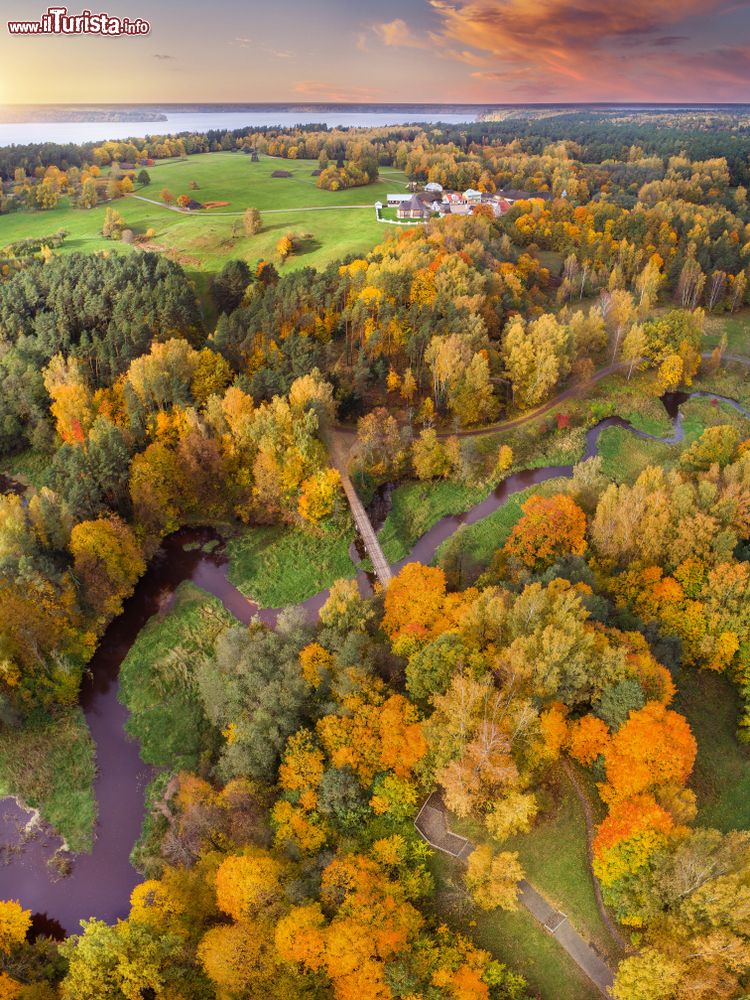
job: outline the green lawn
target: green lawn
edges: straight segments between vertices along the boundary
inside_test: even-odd
[[[710,350],[719,345],[723,334],[727,335],[727,352],[737,354],[750,355],[750,308],[745,308],[732,315],[708,315],[706,319],[702,350]]]
[[[363,254],[387,237],[390,228],[377,223],[373,208],[335,210],[342,205],[372,205],[394,188],[401,190],[406,176],[396,170],[373,185],[336,192],[319,190],[311,173],[318,161],[283,161],[264,157],[256,164],[243,154],[225,153],[196,154],[183,161],[162,162],[148,169],[152,183],[133,193],[159,201],[159,192],[166,186],[176,195],[188,193],[204,201],[228,201],[228,206],[186,215],[130,197],[112,203],[138,237],[152,227],[156,232],[149,245],[181,263],[195,283],[198,294],[204,297],[209,277],[231,259],[242,258],[254,265],[260,258],[270,259],[284,272],[307,266],[320,268],[351,253]],[[71,207],[65,197],[54,210],[17,212],[0,217],[0,246],[28,237],[47,235],[63,228],[70,233],[59,253],[108,251],[117,253],[132,252],[127,245],[105,239],[100,235],[107,205],[87,210]],[[265,215],[263,231],[252,237],[245,237],[240,216],[247,206],[286,211]],[[292,231],[300,237],[300,250],[282,265],[275,249],[280,237]],[[273,170],[290,170],[293,178],[271,178]],[[199,190],[190,193],[188,186],[191,179],[199,183]],[[308,206],[323,206],[325,211],[300,211]],[[235,217],[220,216],[224,213],[237,213]]]
[[[678,452],[676,447],[635,437],[629,430],[619,427],[609,427],[602,432],[598,441],[598,451],[603,460],[602,470],[606,477],[618,483],[632,483],[647,465],[666,466]]]
[[[714,827],[724,831],[732,829],[750,829],[750,746],[739,743],[735,736],[740,714],[740,705],[736,690],[725,676],[697,668],[682,668],[674,673],[678,691],[674,705],[675,709],[687,717],[698,744],[698,753],[691,783],[698,797],[699,810],[695,825]]]
[[[347,551],[354,537],[353,530],[315,536],[301,530],[276,526],[249,528],[240,536],[229,541],[227,545],[229,560],[229,579],[242,593],[256,601],[263,607],[284,607],[299,603],[328,587],[338,578],[353,578],[356,571]]]
[[[392,563],[403,559],[417,541],[443,516],[462,513],[487,496],[488,489],[467,487],[453,480],[434,481],[405,483],[394,490],[392,497],[392,507],[378,536],[387,559]]]
[[[485,912],[472,905],[463,892],[460,866],[446,855],[434,851],[430,863],[437,890],[435,905],[437,918],[471,937],[479,946],[488,950],[497,959],[505,963],[514,971],[524,975],[533,994],[548,1000],[600,1000],[600,994],[551,935],[544,931],[523,907],[513,912]]]
[[[94,746],[81,708],[60,709],[53,720],[28,721],[23,728],[0,726],[0,796],[15,795],[28,805],[39,810],[43,818],[58,831],[72,851],[91,851],[96,808],[93,785],[96,770]]]
[[[153,616],[139,634],[121,666],[118,697],[131,713],[125,728],[128,734],[139,742],[141,758],[147,763],[175,770],[197,770],[203,753],[211,746],[214,734],[205,717],[194,683],[193,672],[196,662],[212,653],[214,638],[226,627],[237,623],[218,601],[186,580],[179,586],[174,606],[166,614]]]

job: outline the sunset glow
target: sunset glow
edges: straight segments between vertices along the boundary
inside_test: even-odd
[[[120,0],[108,9],[112,15],[150,21],[150,34],[137,37],[20,37],[10,34],[4,22],[0,36],[0,101],[12,103],[194,101],[514,102],[689,101],[741,102],[750,100],[750,6],[746,0],[629,0],[618,5],[600,0],[580,0],[574,6],[560,0],[389,0],[369,9],[335,0],[282,0],[272,5],[253,3],[240,7],[222,0],[208,7],[193,0],[148,5],[142,0]],[[4,5],[3,20],[39,17],[45,11],[26,0],[12,0]]]

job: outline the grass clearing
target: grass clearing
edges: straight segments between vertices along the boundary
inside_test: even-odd
[[[457,863],[443,854],[434,851],[429,862],[437,888],[435,903],[436,917],[470,937],[481,947],[487,949],[495,957],[526,978],[531,992],[545,1000],[600,1000],[600,994],[551,935],[545,931],[523,907],[513,912],[485,912],[476,907],[467,898],[462,886],[461,869]]]
[[[96,808],[93,786],[96,771],[95,750],[82,710],[78,706],[58,711],[53,719],[30,720],[21,728],[6,726],[0,727],[0,796],[15,795],[30,807],[38,809],[43,817],[66,841],[71,851],[91,851]]]
[[[354,578],[355,568],[349,556],[349,547],[354,538],[353,529],[316,536],[298,529],[278,526],[250,527],[227,543],[227,554],[229,558],[229,580],[246,596],[254,600],[262,607],[284,607],[298,603],[329,587],[338,578]]]
[[[517,851],[529,880],[550,902],[567,915],[578,931],[593,944],[600,953],[616,962],[621,957],[599,912],[588,862],[586,827],[582,807],[570,782],[560,770],[554,769],[539,791],[538,798],[541,809],[533,828],[528,834],[514,836],[497,845],[499,849]]]
[[[483,499],[488,493],[488,488],[472,488],[451,480],[410,482],[397,487],[392,494],[392,507],[378,535],[384,553],[389,562],[396,562],[406,557],[413,546],[432,526],[444,516],[462,513]]]
[[[674,446],[637,438],[628,429],[619,427],[608,427],[601,434],[598,441],[598,452],[603,460],[602,471],[607,478],[619,483],[633,483],[647,465],[667,466],[673,464],[677,451]]]
[[[724,675],[695,668],[681,668],[675,671],[675,681],[679,690],[673,707],[687,717],[698,744],[698,753],[690,784],[697,793],[699,809],[695,825],[713,827],[724,831],[750,828],[750,747],[737,741],[736,734],[740,713],[740,702],[736,690]]]
[[[174,604],[166,613],[153,616],[136,638],[121,667],[118,697],[131,713],[126,726],[127,734],[139,742],[141,757],[147,764],[174,769],[198,770],[202,754],[211,746],[214,733],[204,714],[193,680],[194,665],[200,658],[211,654],[215,637],[225,628],[236,624],[236,620],[223,607],[219,601],[186,580],[178,587]]]
[[[744,308],[732,315],[706,315],[702,349],[710,350],[719,345],[723,336],[727,336],[727,351],[730,353],[750,355],[750,308]]]

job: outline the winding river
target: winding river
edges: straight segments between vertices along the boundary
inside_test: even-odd
[[[60,936],[78,931],[80,919],[96,916],[110,923],[128,914],[130,892],[142,878],[129,862],[130,852],[139,835],[144,815],[144,792],[153,772],[139,758],[138,744],[124,734],[128,710],[117,701],[119,667],[138,634],[151,616],[169,610],[179,583],[188,580],[220,600],[239,621],[247,624],[255,615],[272,627],[279,611],[259,608],[228,581],[228,562],[220,549],[207,554],[202,545],[219,537],[210,528],[184,529],[165,539],[120,616],[112,622],[103,637],[82,688],[80,701],[96,745],[98,772],[94,787],[99,810],[93,852],[72,858],[72,872],[65,877],[56,877],[49,862],[62,845],[60,838],[43,827],[27,827],[33,815],[11,799],[0,800],[0,899],[17,899],[35,914],[35,929]],[[489,496],[463,514],[442,518],[418,540],[406,558],[393,567],[396,572],[409,561],[431,562],[439,545],[451,536],[459,526],[473,524],[500,508],[513,494],[553,478],[572,476],[573,465],[545,467],[516,473],[505,479]],[[673,422],[673,434],[660,438],[634,428],[629,422],[617,417],[606,418],[587,431],[584,459],[595,456],[601,432],[613,426],[626,428],[638,438],[674,445],[684,438],[680,405],[689,398],[707,398],[728,404],[750,419],[750,410],[735,400],[705,392],[670,394],[662,400]],[[323,590],[301,605],[313,620],[328,595]],[[361,591],[370,593],[368,577],[358,574]],[[12,485],[7,479],[0,482],[0,491]]]

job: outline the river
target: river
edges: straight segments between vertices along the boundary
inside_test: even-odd
[[[72,873],[56,879],[48,863],[62,842],[45,829],[25,840],[21,832],[30,815],[11,799],[0,800],[0,850],[4,855],[0,875],[0,899],[16,899],[34,912],[36,928],[60,934],[77,932],[81,919],[93,916],[112,922],[128,914],[130,892],[142,878],[129,862],[130,852],[139,835],[144,815],[144,790],[153,772],[140,761],[137,744],[123,732],[128,712],[117,700],[119,667],[138,634],[151,616],[169,610],[179,583],[187,579],[219,599],[238,620],[247,624],[255,614],[269,626],[275,625],[278,610],[258,608],[229,582],[227,561],[220,548],[209,554],[196,547],[219,537],[209,528],[184,529],[166,538],[119,617],[112,622],[103,637],[82,688],[81,702],[96,746],[98,773],[94,787],[99,809],[93,852],[72,858]],[[439,545],[464,524],[473,524],[500,508],[512,494],[557,477],[571,477],[573,465],[543,467],[512,474],[482,501],[463,514],[442,518],[418,540],[406,558],[393,567],[395,573],[408,562],[431,563]],[[619,417],[606,418],[587,431],[584,458],[594,457],[601,433],[611,426],[624,427],[639,438],[675,444],[684,438],[680,405],[691,397],[710,398],[726,403],[750,418],[750,411],[735,400],[704,392],[669,394],[662,400],[673,422],[673,434],[660,438],[634,428]],[[301,605],[314,620],[329,592],[323,590]],[[363,594],[371,593],[367,577],[360,573],[357,578]]]

